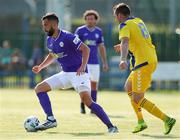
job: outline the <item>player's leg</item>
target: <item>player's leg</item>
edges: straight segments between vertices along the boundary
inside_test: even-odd
[[[133,85],[134,87],[132,94],[134,103],[138,104],[140,106],[146,110],[151,114],[160,119],[165,123],[165,129],[164,133],[167,134],[171,131],[172,128],[176,121],[175,119],[171,118],[164,113],[153,103],[145,98],[144,95],[145,91],[148,89],[151,82],[151,73],[154,71],[149,71],[154,67],[150,65],[151,66],[144,67],[141,69],[136,71],[137,76],[135,76],[136,78],[134,84],[135,82],[137,86]]]
[[[90,75],[91,85],[91,96],[93,101],[96,102],[97,102],[97,96],[98,88],[98,84],[100,76],[100,65],[98,64],[90,64],[92,65],[88,65],[88,66],[90,70],[90,73],[91,77]],[[93,111],[90,112],[93,113]]]
[[[98,82],[92,81],[91,82],[91,96],[93,101],[96,102],[97,102],[97,94],[98,86]]]
[[[98,84],[97,82],[91,81],[91,97],[94,102],[98,101],[97,100],[97,96]],[[93,114],[94,113],[91,109],[91,114]]]
[[[85,112],[86,114],[85,105],[81,99],[80,108],[80,113],[85,114]],[[89,64],[87,65],[88,73],[90,80],[92,79],[92,70],[90,65]]]
[[[51,102],[47,93],[47,92],[51,90],[51,88],[49,84],[45,82],[43,82],[39,83],[35,88],[35,91],[41,105],[41,106],[43,109],[47,117],[46,117],[47,119],[41,124],[36,127],[37,130],[44,130],[50,128],[56,127],[57,125],[56,119],[55,119],[52,111]]]
[[[90,76],[91,86],[91,96],[93,101],[96,102],[97,100],[97,95],[98,85],[100,74],[100,68],[99,64],[88,64],[87,66],[88,70],[89,78]],[[83,114],[84,114],[86,113],[84,104],[81,100],[80,108],[80,112]],[[91,113],[93,113],[92,110]]]
[[[84,101],[81,101],[80,106],[80,113],[85,114],[86,113],[85,106],[83,102]]]
[[[86,106],[90,108],[103,123],[108,127],[108,131],[111,133],[115,133],[119,131],[118,130],[116,126],[113,126],[113,125],[110,120],[109,118],[103,109],[100,105],[92,101],[92,100],[88,91],[80,91],[80,94],[79,92],[81,99]]]
[[[133,108],[135,113],[138,120],[138,124],[137,125],[132,132],[135,133],[139,132],[147,128],[147,126],[143,118],[143,117],[142,113],[141,108],[138,104],[134,103],[133,99],[132,98],[132,84],[131,75],[130,75],[127,80],[125,84],[125,89],[128,94],[129,97],[131,101],[131,104]]]
[[[48,95],[47,92],[51,90],[51,88],[48,83],[44,82],[40,82],[42,83],[37,84],[35,88],[35,91],[41,105],[44,111],[47,116],[47,117],[52,116],[53,116],[51,105],[51,103]]]
[[[66,81],[64,80],[60,80],[63,78],[63,74],[62,73],[58,73],[58,74],[52,76],[46,79],[42,82],[36,85],[38,86],[35,87],[35,91],[36,93],[42,108],[43,108],[44,111],[47,117],[48,118],[35,129],[39,130],[43,130],[48,129],[54,127],[58,126],[57,125],[57,123],[52,111],[51,102],[47,93],[47,92],[53,90],[51,89],[58,88],[56,87],[62,88],[64,84],[60,81]]]
[[[86,74],[79,76],[75,76],[74,80],[73,78],[72,84],[75,89],[79,94],[81,99],[85,105],[89,107],[97,116],[97,117],[101,119],[103,123],[107,126],[110,133],[114,133],[119,131],[118,130],[117,127],[113,126],[113,125],[110,120],[109,118],[101,106],[94,102],[93,102],[91,97],[90,94],[91,89],[90,82],[88,74]]]
[[[129,77],[126,82],[125,85],[125,90],[128,94],[129,97],[131,101],[131,103],[136,114],[138,121],[139,122],[140,122],[144,121],[141,109],[141,107],[134,103],[132,99],[132,81],[130,77]]]
[[[91,70],[90,69],[91,75],[90,79],[91,81],[91,96],[93,101],[96,102],[97,102],[97,96],[98,86],[100,75],[100,65],[99,64],[95,64],[93,65],[89,65],[89,66]]]
[[[164,122],[165,127],[164,134],[168,134],[170,132],[176,121],[174,118],[171,118],[164,113],[152,102],[142,96],[144,94],[142,93],[133,93],[133,99],[135,103],[139,105],[151,114],[156,117],[160,119]],[[141,94],[141,96],[138,95]]]

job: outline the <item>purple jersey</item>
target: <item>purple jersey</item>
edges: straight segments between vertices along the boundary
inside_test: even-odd
[[[68,72],[76,72],[77,70],[80,66],[82,62],[82,55],[81,51],[78,50],[80,45],[81,45],[82,41],[76,36],[66,31],[62,30],[60,30],[57,38],[50,37],[49,35],[47,38],[47,46],[51,54],[52,52],[56,58],[57,58],[58,63],[59,62],[61,66],[63,71]]]
[[[104,43],[103,35],[102,34],[102,30],[98,27],[93,28],[95,29],[89,30],[89,28],[85,25],[83,26],[81,26],[76,29],[75,33],[81,40],[82,41],[90,48],[90,54],[88,62],[88,64],[99,64],[98,57],[98,45],[102,43]]]

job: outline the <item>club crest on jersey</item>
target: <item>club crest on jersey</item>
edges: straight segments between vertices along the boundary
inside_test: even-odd
[[[95,38],[99,38],[99,34],[96,33],[95,36]]]
[[[59,45],[60,47],[64,47],[64,43],[62,42],[60,42]]]

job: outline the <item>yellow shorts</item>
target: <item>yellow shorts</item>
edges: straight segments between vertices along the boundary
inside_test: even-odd
[[[157,65],[156,63],[152,64],[149,64],[133,71],[130,74],[127,80],[128,81],[132,83],[132,92],[139,93],[145,93],[148,88],[150,87],[152,79],[152,74],[155,70]]]

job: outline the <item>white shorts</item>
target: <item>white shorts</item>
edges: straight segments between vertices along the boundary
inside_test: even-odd
[[[95,82],[99,82],[100,74],[100,65],[98,64],[89,64],[87,65],[88,71],[88,73],[91,81]]]
[[[61,72],[54,75],[48,78],[43,81],[44,82],[48,83],[52,90],[53,89],[65,89],[72,88],[72,87],[79,93],[86,91],[88,91],[90,94],[91,89],[89,75],[86,73],[82,75],[78,76],[77,77],[76,72],[67,72],[61,71]]]

